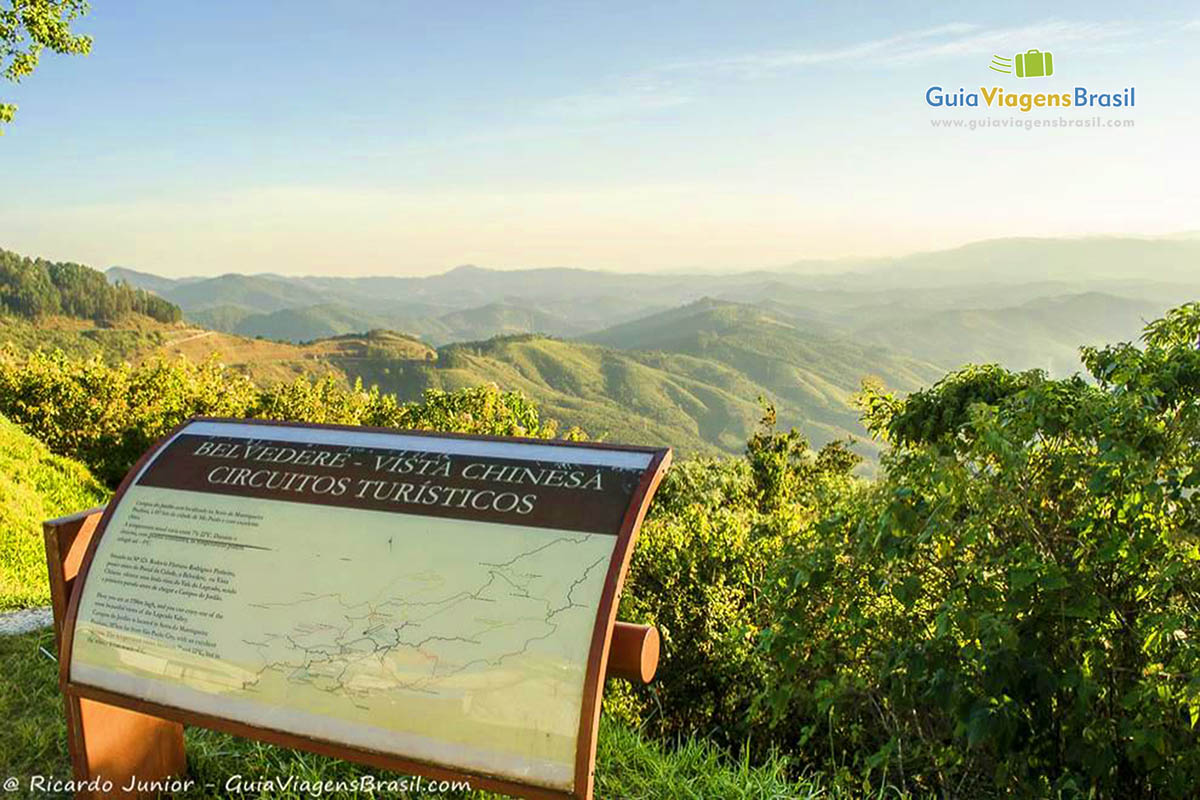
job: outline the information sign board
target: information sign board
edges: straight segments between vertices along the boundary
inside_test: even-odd
[[[136,700],[135,709],[183,722],[286,735],[287,743],[332,745],[404,769],[476,776],[495,788],[541,796],[589,797],[603,668],[619,590],[640,519],[671,454],[666,450],[557,442],[418,434],[373,429],[196,419],[180,427],[140,462],[107,509],[74,587],[65,629],[64,688],[86,698]]]

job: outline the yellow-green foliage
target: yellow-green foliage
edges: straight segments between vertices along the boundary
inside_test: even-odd
[[[757,636],[773,622],[763,594],[775,564],[791,542],[806,535],[815,518],[839,498],[857,493],[860,482],[849,475],[858,461],[839,441],[814,452],[799,431],[776,432],[774,410],[769,408],[759,431],[748,441],[743,459],[686,461],[673,468],[658,493],[639,540],[621,601],[621,619],[656,624],[663,640],[663,665],[653,685],[633,688],[623,682],[611,682],[606,707],[617,716],[668,737],[701,735],[724,746],[739,748],[750,743],[761,756],[772,746],[768,738],[757,735],[764,721],[755,704],[770,667],[759,648]]]
[[[107,492],[83,465],[69,459],[52,454],[46,446],[27,434],[6,418],[0,416],[0,611],[48,603],[45,560],[41,524],[43,520],[91,507],[104,502]]]
[[[1089,378],[1052,379],[1039,371],[1015,373],[994,365],[967,367],[904,399],[871,390],[863,396],[869,427],[890,444],[879,481],[854,504],[824,516],[809,536],[795,539],[782,555],[767,593],[771,627],[760,636],[774,724],[760,733],[789,744],[815,770],[844,766],[901,775],[908,788],[942,797],[1200,798],[1200,348],[1200,302],[1173,310],[1147,327],[1141,343],[1082,349]]]
[[[116,326],[98,325],[89,321],[60,317],[30,319],[15,315],[0,313],[0,339],[7,350],[24,353],[46,350],[59,349],[74,357],[81,358],[97,356],[112,364],[135,359],[137,354],[144,351],[153,351],[163,346],[166,341],[164,331],[172,330],[166,325],[134,314],[123,319],[121,324]]]
[[[264,388],[213,360],[197,363],[185,360],[157,361],[136,366],[107,364],[98,357],[79,360],[58,352],[23,355],[11,350],[0,352],[0,410],[56,452],[79,459],[109,486],[115,486],[141,453],[180,423],[193,416],[251,418],[450,431],[465,433],[549,438],[557,432],[554,422],[541,420],[537,407],[520,395],[485,386],[453,391],[427,390],[418,403],[402,403],[393,395],[356,385],[348,388],[332,377],[313,381],[305,378]]]

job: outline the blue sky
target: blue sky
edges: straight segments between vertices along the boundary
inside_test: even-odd
[[[77,28],[96,38],[89,58],[45,57],[37,73],[18,86],[0,83],[0,97],[21,107],[0,141],[0,247],[103,267],[119,264],[169,275],[270,271],[295,274],[418,274],[469,263],[502,268],[561,265],[621,270],[742,269],[780,266],[800,259],[895,254],[996,236],[1119,233],[1161,234],[1200,228],[1200,159],[1196,155],[1196,82],[1200,75],[1200,8],[1190,3],[1102,3],[997,3],[968,10],[913,3],[684,3],[96,2]],[[998,85],[1009,91],[1114,91],[1136,86],[1135,108],[1059,112],[929,108],[924,93],[933,84],[952,90]],[[933,129],[931,119],[1088,117],[1134,120],[1122,129]],[[987,71],[990,58],[1031,48],[1054,52],[1055,76],[1025,81]]]

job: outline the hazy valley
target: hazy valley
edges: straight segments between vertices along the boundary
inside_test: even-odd
[[[325,375],[350,384],[357,380],[410,400],[430,388],[451,389],[487,383],[521,391],[561,423],[614,441],[668,443],[687,453],[738,452],[761,415],[760,396],[775,405],[782,424],[799,426],[815,444],[850,436],[861,454],[873,459],[878,446],[864,435],[852,398],[866,379],[904,394],[964,364],[998,362],[1015,369],[1040,368],[1059,376],[1077,371],[1079,345],[1136,339],[1144,322],[1200,294],[1200,240],[1096,238],[1071,240],[1016,239],[981,242],[953,250],[882,260],[801,263],[777,270],[721,274],[625,274],[569,269],[499,271],[467,266],[429,277],[290,277],[268,274],[172,279],[116,266],[106,272],[109,284],[142,289],[182,309],[183,322],[157,321],[136,313],[98,324],[60,314],[29,320],[4,318],[5,339],[21,349],[46,346],[136,363],[156,357],[215,358],[263,384]]]

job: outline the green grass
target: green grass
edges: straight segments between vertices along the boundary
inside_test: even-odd
[[[797,780],[788,776],[787,760],[780,758],[760,767],[731,760],[709,744],[693,740],[671,749],[647,740],[634,731],[607,722],[602,725],[597,758],[596,798],[629,798],[633,800],[741,800],[787,798],[838,799],[864,796],[858,789],[834,788],[835,784],[813,777]],[[65,731],[52,632],[46,630],[0,639],[0,720],[0,779],[15,775],[25,787],[33,774],[70,778]],[[229,796],[221,790],[232,775],[260,778],[295,776],[295,781],[345,780],[368,774],[390,781],[400,776],[306,753],[267,745],[206,730],[188,728],[186,736],[189,770],[198,787],[178,797],[212,798]],[[412,794],[423,798],[450,797],[477,800],[500,797],[489,793]],[[260,792],[238,795],[244,797],[303,798],[301,793]],[[887,788],[864,795],[873,798],[902,798],[900,794]],[[354,796],[346,794],[325,794],[329,797]]]
[[[89,321],[59,317],[37,321],[7,314],[0,314],[0,344],[20,352],[60,349],[74,357],[86,358],[98,355],[107,363],[113,364],[134,358],[137,354],[160,347],[166,340],[163,331],[171,329],[169,325],[133,315],[123,322],[124,326],[100,327]]]
[[[49,598],[42,526],[44,520],[89,508],[105,501],[108,493],[83,465],[51,453],[45,445],[27,434],[6,418],[0,415],[0,611],[48,604]]]

